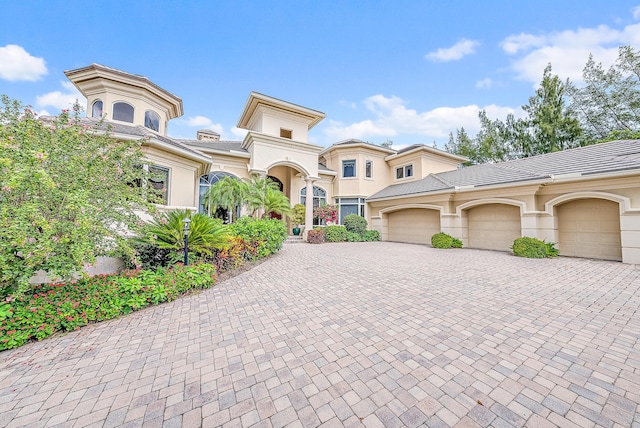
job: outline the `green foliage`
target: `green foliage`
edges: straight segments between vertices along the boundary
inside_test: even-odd
[[[350,214],[344,217],[344,225],[347,231],[358,234],[359,235],[363,235],[366,230],[367,226],[367,222],[365,218],[361,216],[354,214]]]
[[[257,219],[250,217],[241,217],[234,223],[230,225],[231,233],[256,246],[257,256],[262,257],[277,253],[281,248],[288,235],[286,226],[283,221],[276,219]]]
[[[348,242],[361,242],[363,241],[363,237],[362,235],[358,233],[352,232],[347,231],[346,240]]]
[[[572,108],[577,114],[584,131],[586,142],[601,141],[610,141],[619,138],[620,134],[616,135],[616,131],[625,135],[635,135],[640,129],[640,52],[629,46],[619,47],[618,60],[608,70],[604,69],[601,63],[596,64],[591,55],[583,71],[583,78],[585,85],[581,87],[571,86],[569,90]]]
[[[442,249],[457,248],[462,248],[462,241],[443,232],[434,234],[431,238],[431,243],[434,248]]]
[[[209,288],[215,283],[217,276],[215,267],[208,264],[177,266],[171,269],[159,269],[155,271],[130,271],[115,275],[101,275],[66,283],[35,285],[27,292],[14,298],[9,304],[10,308],[6,308],[7,304],[0,304],[0,350],[16,348],[33,339],[41,340],[58,331],[72,331],[90,323],[109,319],[123,315],[150,305],[173,300],[188,291]]]
[[[166,249],[171,251],[176,255],[175,259],[180,260],[184,249],[184,219],[188,217],[191,221],[188,236],[189,249],[198,257],[209,256],[216,250],[226,246],[230,238],[228,226],[223,224],[222,220],[213,218],[201,213],[194,213],[189,210],[176,210],[162,214],[144,227],[142,236],[136,240],[139,242],[151,244],[160,249]]]
[[[347,229],[343,226],[337,225],[332,225],[324,228],[325,238],[325,242],[346,242],[348,233]]]
[[[263,218],[266,218],[272,214],[287,215],[291,212],[291,208],[289,199],[280,191],[276,189],[269,189],[265,195],[264,202],[262,208],[264,211]]]
[[[307,240],[308,243],[315,244],[320,244],[324,242],[325,242],[325,231],[322,229],[313,229],[308,231]]]
[[[121,246],[121,251],[126,252],[129,244],[122,236],[122,231],[136,232],[141,226],[135,210],[145,210],[151,212],[154,208],[148,199],[153,191],[130,185],[145,179],[146,172],[139,167],[144,163],[139,141],[115,141],[100,123],[95,129],[83,125],[79,117],[80,109],[76,104],[72,112],[65,111],[57,118],[45,121],[37,119],[36,114],[3,95],[0,114],[0,297],[13,292],[27,292],[28,282],[35,272],[42,269],[54,277],[64,279],[72,278],[87,264],[94,262],[96,256],[109,254]]]
[[[511,248],[516,256],[530,258],[542,258],[559,256],[558,250],[555,248],[554,243],[548,243],[535,238],[527,237],[521,237],[516,239],[515,239]]]
[[[305,205],[301,204],[295,204],[292,209],[292,210],[289,215],[293,224],[296,225],[303,225],[305,222],[306,209]]]
[[[246,182],[230,176],[225,176],[208,189],[204,196],[205,206],[210,207],[211,212],[216,212],[217,208],[222,208],[226,209],[229,217],[229,224],[234,221],[235,207],[244,205],[248,191],[248,186]]]
[[[251,243],[239,237],[235,236],[230,239],[228,246],[223,249],[216,251],[211,262],[215,265],[218,272],[226,272],[240,267],[244,262],[257,260],[258,256],[258,247],[259,241],[255,241]]]
[[[380,241],[380,233],[376,230],[366,230],[364,234],[362,235],[363,241],[368,242]]]

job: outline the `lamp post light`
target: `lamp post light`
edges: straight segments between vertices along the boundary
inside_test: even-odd
[[[186,217],[183,219],[184,225],[184,265],[188,267],[188,238],[190,227],[191,218]]]

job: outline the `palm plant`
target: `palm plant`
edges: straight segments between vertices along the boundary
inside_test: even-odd
[[[253,175],[247,184],[246,205],[252,212],[251,216],[255,216],[256,212],[261,209],[265,209],[265,213],[263,215],[267,213],[266,207],[267,197],[274,198],[271,194],[274,190],[280,193],[278,184],[267,177],[262,177]]]
[[[204,214],[192,212],[188,210],[177,210],[162,214],[144,227],[145,235],[137,240],[155,245],[159,248],[168,249],[177,251],[184,250],[184,219],[188,217],[191,221],[188,236],[189,248],[198,255],[212,255],[214,250],[226,248],[231,239],[227,226],[219,219],[212,218]]]
[[[245,201],[248,190],[247,182],[229,176],[225,176],[208,189],[204,196],[205,205],[210,207],[210,212],[215,212],[220,207],[227,210],[230,224],[234,221],[234,216],[235,208],[242,205]]]
[[[289,199],[281,192],[279,190],[271,188],[267,190],[264,200],[263,209],[264,207],[264,213],[262,217],[265,218],[269,216],[269,214],[274,213],[281,215],[287,215],[291,213],[291,208]]]

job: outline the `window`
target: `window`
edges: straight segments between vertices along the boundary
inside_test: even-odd
[[[280,128],[280,137],[290,139],[292,139],[292,130],[288,130],[286,129]]]
[[[155,131],[159,131],[159,125],[160,119],[159,115],[155,112],[148,109],[145,113],[145,119],[144,126]]]
[[[216,172],[211,172],[200,177],[199,194],[199,212],[208,214],[214,217],[225,219],[227,219],[228,215],[226,207],[219,207],[215,212],[211,212],[211,208],[205,204],[204,196],[211,186],[218,182],[222,178],[227,176],[238,179],[237,177],[229,173],[220,171],[214,171]],[[237,218],[240,216],[240,208],[238,205],[235,209],[234,217]]]
[[[322,205],[326,205],[326,191],[319,187],[313,186],[313,207],[315,208]],[[306,186],[300,190],[300,203],[306,206]],[[321,220],[317,218],[313,218],[313,225],[320,225],[324,224],[324,220]]]
[[[370,160],[366,160],[365,163],[365,178],[372,178],[372,174],[373,162]]]
[[[408,178],[413,176],[413,166],[411,165],[404,165],[406,166],[398,167],[396,169],[396,179]]]
[[[343,161],[342,162],[342,169],[343,175],[342,173],[343,178],[356,177],[356,161],[354,160],[345,160]]]
[[[96,118],[102,118],[103,110],[103,102],[100,100],[95,100],[92,106],[92,110],[91,117]]]
[[[118,102],[113,105],[113,119],[116,120],[126,122],[133,123],[134,117],[134,107],[129,104],[122,102]]]
[[[365,198],[337,198],[339,224],[344,224],[344,217],[350,214],[354,214],[359,215],[363,217],[365,216]]]
[[[168,205],[168,194],[169,172],[168,168],[156,166],[148,166],[149,176],[148,183],[148,187],[154,191],[153,200],[156,203]]]

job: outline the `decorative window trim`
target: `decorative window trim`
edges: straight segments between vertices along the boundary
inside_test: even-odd
[[[112,119],[118,121],[129,123],[133,123],[135,118],[135,107],[127,102],[122,101],[118,101],[113,103],[112,108]],[[116,112],[116,108],[121,105],[128,107],[132,110],[126,112],[120,111]],[[131,120],[128,120],[129,113],[131,116]]]
[[[373,161],[371,160],[365,160],[365,178],[368,179],[373,179]]]
[[[354,206],[359,216],[365,217],[365,209],[366,203],[364,197],[344,197],[342,198],[336,198],[336,204],[338,207],[338,224],[343,224],[343,220],[346,215],[353,214],[357,213],[352,211]],[[350,212],[345,212],[347,207],[352,207],[352,209],[348,210]]]
[[[98,99],[97,99],[93,101],[91,108],[91,117],[93,118],[102,119],[103,115],[103,111],[104,105],[102,100]]]
[[[400,180],[409,178],[413,177],[413,164],[408,164],[406,165],[400,166],[395,168],[395,172],[396,172],[395,178],[396,180]]]
[[[154,131],[159,132],[160,124],[160,118],[159,114],[152,110],[146,110],[145,113],[144,121],[144,125],[145,127]]]
[[[355,159],[349,159],[347,160],[342,160],[342,178],[357,178],[357,174],[356,161]],[[353,171],[352,175],[346,175],[345,173],[346,169],[345,168],[349,165],[347,164],[351,164]]]

